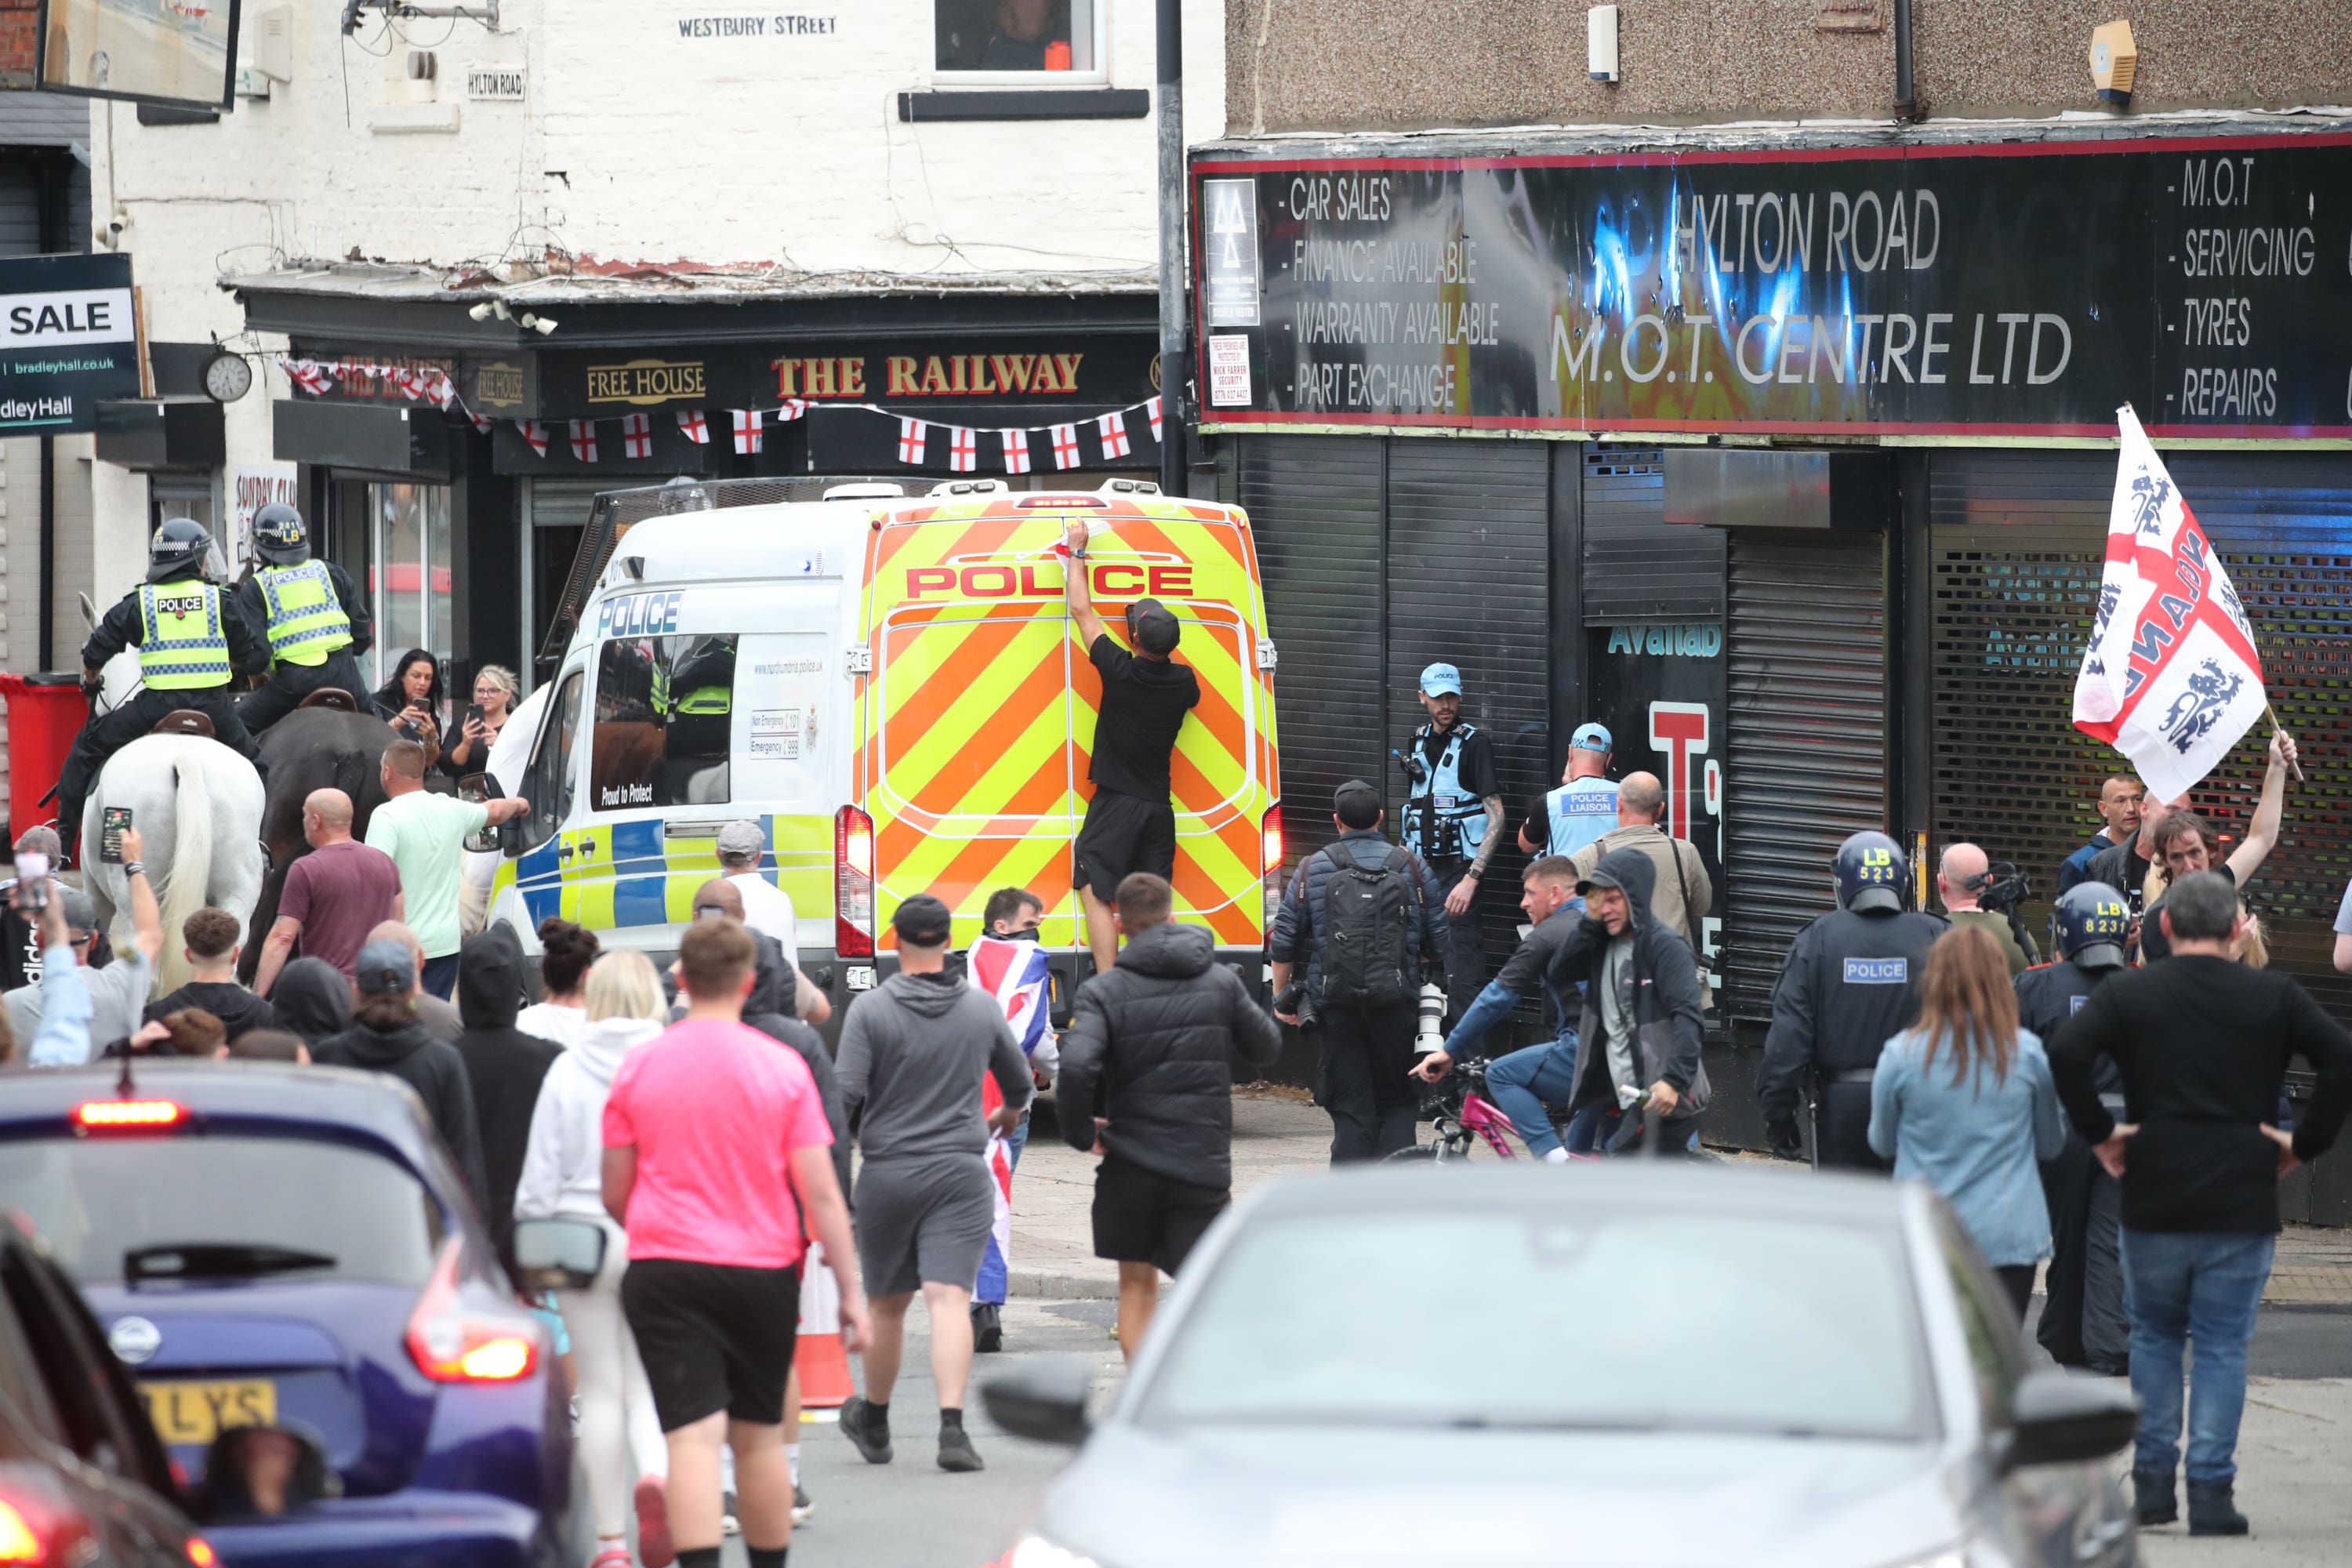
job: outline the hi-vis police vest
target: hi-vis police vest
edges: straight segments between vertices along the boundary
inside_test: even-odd
[[[1618,784],[1598,776],[1576,779],[1548,793],[1546,799],[1549,832],[1548,855],[1569,856],[1591,844],[1615,826],[1618,805]]]
[[[290,567],[263,569],[257,576],[268,610],[268,637],[276,661],[312,668],[322,665],[332,652],[352,645],[350,620],[341,605],[325,563],[313,560]]]
[[[218,589],[209,582],[198,580],[144,584],[138,591],[142,622],[140,662],[142,680],[150,690],[206,689],[226,687],[233,673]]]
[[[1465,743],[1476,731],[1464,722],[1455,727],[1433,770],[1428,770],[1422,744],[1431,731],[1426,724],[1415,732],[1410,755],[1420,785],[1405,806],[1404,835],[1406,845],[1432,865],[1448,865],[1475,858],[1487,828],[1483,799],[1466,793],[1460,777],[1460,757]]]

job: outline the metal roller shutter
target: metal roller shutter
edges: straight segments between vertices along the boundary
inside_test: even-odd
[[[1402,752],[1424,718],[1416,698],[1420,670],[1436,660],[1458,665],[1465,683],[1464,716],[1490,737],[1506,800],[1506,838],[1483,883],[1478,907],[1491,970],[1516,948],[1521,915],[1516,904],[1521,858],[1514,836],[1525,803],[1547,785],[1549,725],[1549,498],[1550,458],[1546,443],[1420,439],[1391,440],[1388,458],[1386,743]],[[1381,771],[1392,824],[1401,824],[1407,780],[1391,761]],[[1356,679],[1368,673],[1359,655]]]
[[[1583,620],[1586,626],[1663,619],[1717,620],[1724,614],[1725,530],[1665,524],[1663,520],[1664,467],[1661,450],[1594,443],[1584,447],[1582,467],[1583,545]]]
[[[1265,584],[1269,628],[1279,653],[1276,679],[1286,847],[1290,866],[1333,837],[1330,803],[1336,786],[1352,777],[1378,780],[1381,774],[1382,695],[1374,680],[1382,625],[1382,443],[1375,437],[1254,437],[1240,438],[1234,495],[1252,520]]]
[[[1727,723],[1723,1005],[1731,1019],[1769,1020],[1770,994],[1791,942],[1808,921],[1833,906],[1830,864],[1838,843],[1855,831],[1885,826],[1887,773],[1885,546],[1882,535],[1732,530],[1727,531]]]

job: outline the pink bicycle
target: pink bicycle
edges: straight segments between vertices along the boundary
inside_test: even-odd
[[[1481,1141],[1499,1160],[1513,1161],[1522,1158],[1512,1142],[1517,1135],[1508,1116],[1486,1097],[1488,1058],[1471,1057],[1459,1059],[1433,1093],[1424,1100],[1422,1111],[1433,1121],[1435,1137],[1432,1142],[1397,1151],[1386,1157],[1388,1163],[1443,1163],[1466,1160]],[[1558,1126],[1566,1118],[1547,1107]],[[1589,1155],[1571,1155],[1572,1160],[1595,1158]]]

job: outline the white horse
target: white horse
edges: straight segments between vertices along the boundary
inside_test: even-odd
[[[259,838],[265,803],[264,784],[252,764],[226,744],[201,736],[165,734],[136,738],[107,762],[84,809],[80,863],[85,868],[85,884],[119,951],[130,942],[128,885],[121,868],[100,859],[105,807],[129,806],[143,842],[144,861],[161,909],[163,942],[157,966],[156,994],[174,989],[190,978],[180,926],[190,914],[210,904],[247,923],[264,887],[265,865]]]

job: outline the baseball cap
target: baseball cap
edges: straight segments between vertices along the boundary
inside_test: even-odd
[[[357,989],[363,994],[386,994],[404,993],[415,984],[415,958],[406,942],[388,938],[368,942],[362,947],[355,960],[353,978]]]
[[[717,837],[717,853],[724,858],[756,858],[764,853],[766,846],[765,836],[758,823],[750,819],[740,819],[725,824]]]
[[[45,824],[29,828],[16,840],[14,847],[16,853],[37,852],[48,855],[54,867],[62,858],[62,844],[57,829]]]
[[[1181,640],[1181,626],[1174,615],[1157,599],[1146,597],[1134,602],[1129,609],[1128,618],[1131,635],[1141,648],[1153,654],[1165,655],[1173,651]]]
[[[898,908],[891,922],[902,942],[927,948],[939,946],[949,940],[951,928],[951,912],[944,902],[933,895],[919,894],[903,900]]]
[[[1612,737],[1607,728],[1596,722],[1586,722],[1574,731],[1571,741],[1571,748],[1606,753],[1613,751]]]
[[[87,933],[99,931],[100,924],[95,903],[89,894],[81,889],[69,888],[64,893],[62,909],[66,922],[70,931]]]
[[[1425,694],[1433,696],[1446,694],[1461,695],[1462,691],[1461,678],[1457,668],[1450,663],[1439,662],[1428,665],[1421,673],[1420,689]]]
[[[1334,794],[1334,812],[1344,821],[1348,820],[1351,803],[1357,806],[1355,816],[1364,817],[1367,826],[1381,809],[1381,801],[1378,789],[1363,780],[1350,780],[1338,786]]]

